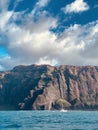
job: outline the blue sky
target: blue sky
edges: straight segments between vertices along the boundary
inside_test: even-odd
[[[11,69],[15,66],[21,64],[27,65],[30,64],[44,64],[59,65],[63,64],[70,65],[98,65],[98,23],[98,0],[0,0],[0,70],[6,70]]]

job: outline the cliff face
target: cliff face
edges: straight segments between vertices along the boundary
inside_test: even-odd
[[[4,105],[4,106],[8,105],[13,106],[14,109],[33,110],[42,110],[59,109],[63,108],[66,109],[98,109],[98,67],[94,66],[87,66],[83,67],[73,66],[59,66],[55,67],[47,65],[39,65],[41,66],[36,65],[32,65],[30,66],[18,66],[14,68],[11,71],[7,72],[0,72],[0,106]]]

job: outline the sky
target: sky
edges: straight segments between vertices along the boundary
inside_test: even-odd
[[[98,66],[98,0],[0,0],[0,71],[12,69],[14,66],[21,65],[40,64],[61,65],[79,65],[77,66],[84,65],[94,65]]]

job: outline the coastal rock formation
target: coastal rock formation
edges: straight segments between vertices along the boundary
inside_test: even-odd
[[[27,66],[19,65],[21,66],[17,66],[10,71],[4,72],[0,72],[0,107],[3,106],[10,106],[15,110],[21,109],[22,110],[43,110],[64,109],[98,109],[98,67],[96,66],[68,66],[64,65],[60,66],[55,66],[55,67],[48,65],[33,65]]]

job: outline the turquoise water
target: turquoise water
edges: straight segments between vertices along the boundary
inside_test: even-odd
[[[98,112],[96,111],[70,111],[66,112],[54,111],[1,111],[0,114],[0,130],[98,130]]]

